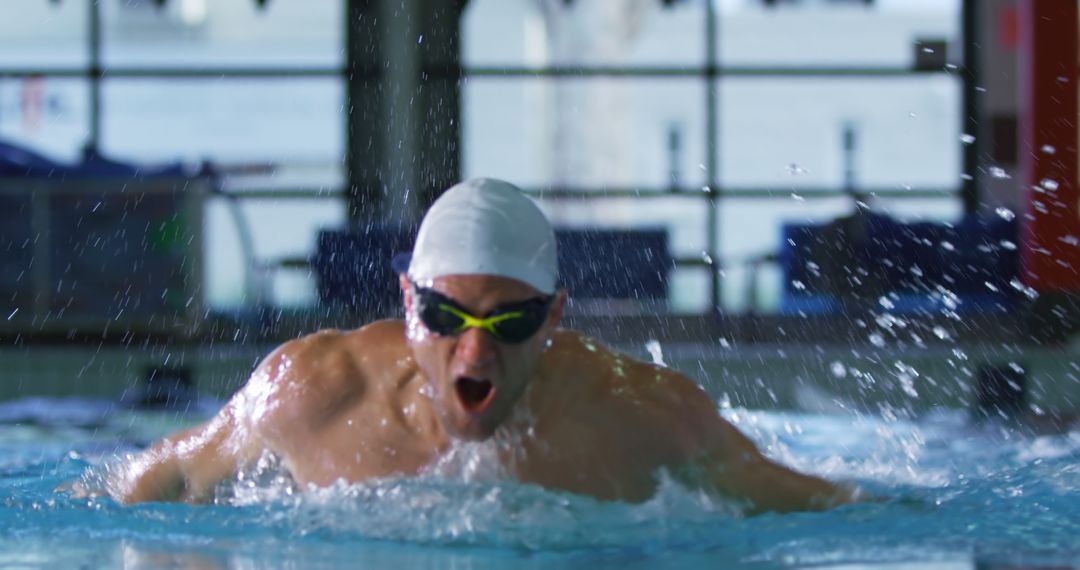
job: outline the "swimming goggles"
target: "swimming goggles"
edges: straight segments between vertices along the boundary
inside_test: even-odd
[[[419,318],[426,328],[438,335],[447,336],[459,334],[470,328],[478,328],[486,331],[498,340],[510,343],[522,343],[532,336],[544,325],[553,297],[538,297],[523,301],[500,306],[483,317],[475,316],[454,300],[432,289],[420,287],[413,284],[414,300]]]

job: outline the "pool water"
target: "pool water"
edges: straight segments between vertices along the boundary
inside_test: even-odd
[[[969,420],[965,411],[943,410],[915,420],[859,415],[815,415],[725,408],[721,410],[771,456],[793,467],[832,478],[859,482],[883,501],[842,507],[831,512],[743,517],[733,504],[686,489],[665,480],[654,498],[642,504],[607,503],[503,480],[485,470],[483,445],[457,449],[459,467],[423,477],[384,480],[365,485],[299,489],[268,458],[208,505],[151,504],[123,507],[106,498],[76,499],[53,491],[60,484],[83,476],[92,483],[118,455],[134,452],[159,436],[199,420],[203,414],[128,412],[103,401],[34,399],[0,404],[0,568],[119,568],[313,568],[362,567],[435,568],[663,567],[754,568],[1060,568],[1080,565],[1080,430],[1037,436],[1018,426]]]

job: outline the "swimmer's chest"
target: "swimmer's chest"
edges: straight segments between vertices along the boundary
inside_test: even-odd
[[[513,470],[522,481],[593,496],[601,499],[642,500],[652,496],[658,483],[661,469],[678,465],[679,455],[674,446],[665,441],[663,434],[650,433],[639,424],[598,413],[585,417],[555,419],[546,425],[538,426],[537,438],[523,445],[523,452],[516,455]]]
[[[402,420],[398,415],[372,412],[364,407],[349,411],[311,431],[307,438],[297,438],[285,455],[290,471],[299,482],[326,486],[341,478],[353,484],[370,479],[398,475],[414,475],[438,457],[438,443],[427,434]]]

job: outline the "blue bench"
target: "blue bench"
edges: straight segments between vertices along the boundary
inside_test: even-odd
[[[557,229],[556,236],[559,250],[560,282],[577,299],[609,299],[667,302],[669,274],[674,262],[668,251],[667,230]],[[412,234],[409,230],[372,225],[360,230],[325,230],[319,233],[317,251],[313,261],[318,280],[319,297],[322,303],[346,307],[367,314],[390,314],[400,308],[400,292],[391,263],[392,255],[411,250]]]
[[[398,311],[401,305],[401,295],[397,277],[391,266],[391,259],[396,253],[410,251],[412,242],[412,232],[404,228],[370,225],[362,229],[352,230],[324,230],[319,233],[316,255],[313,260],[318,282],[318,292],[320,301],[325,304],[343,307],[362,314],[388,316]]]
[[[855,308],[872,308],[900,313],[937,312],[947,309],[958,311],[1004,311],[1015,305],[1023,295],[1011,284],[1019,278],[1018,225],[1015,220],[967,216],[953,224],[934,222],[903,223],[884,215],[868,212],[860,213],[824,224],[787,224],[783,227],[782,244],[778,259],[784,278],[781,312],[785,314],[829,314]],[[886,308],[878,302],[883,297],[888,299]]]

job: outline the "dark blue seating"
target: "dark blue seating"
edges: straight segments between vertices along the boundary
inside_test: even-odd
[[[561,284],[568,289],[572,297],[580,299],[622,299],[667,301],[669,276],[675,262],[669,252],[667,231],[662,229],[637,229],[627,230],[605,229],[558,229],[556,233]]]
[[[342,307],[362,314],[383,316],[393,314],[401,305],[401,295],[397,277],[391,265],[391,260],[396,253],[410,251],[412,242],[412,231],[407,228],[370,225],[361,229],[351,230],[324,230],[319,233],[317,251],[313,261],[318,280],[319,298],[323,303]]]
[[[1015,220],[968,216],[955,223],[933,222],[903,223],[881,214],[861,211],[851,216],[823,224],[788,224],[783,227],[782,248],[778,258],[785,279],[780,312],[788,314],[824,314],[856,308],[888,309],[900,313],[933,312],[946,309],[958,311],[1000,311],[1015,306],[1021,295],[1011,283],[1019,277],[1018,226]],[[887,297],[889,307],[883,307],[878,301]]]
[[[668,276],[674,263],[668,251],[666,230],[558,229],[556,233],[559,251],[560,285],[568,288],[572,296],[579,299],[622,299],[667,301]],[[404,229],[372,225],[358,230],[325,230],[319,233],[318,250],[313,260],[318,279],[319,297],[322,302],[366,314],[386,315],[398,310],[401,302],[397,278],[391,266],[394,254],[411,250],[412,232]]]
[[[82,178],[128,178],[185,177],[196,174],[182,164],[177,162],[158,165],[136,165],[112,160],[92,151],[85,152],[80,163],[63,163],[22,147],[0,141],[0,177],[37,178]]]

